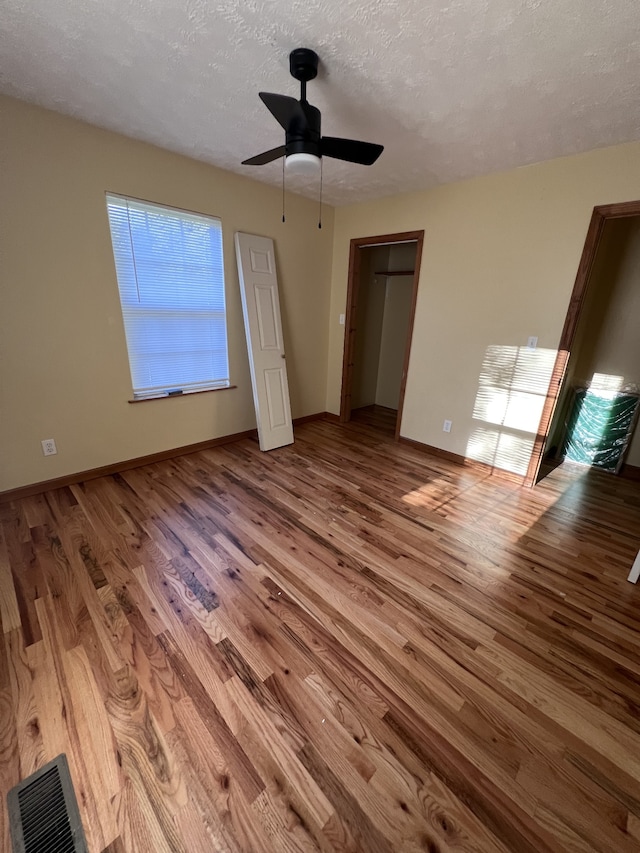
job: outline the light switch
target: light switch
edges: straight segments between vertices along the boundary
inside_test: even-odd
[[[345,314],[341,313],[339,316],[339,321],[340,325],[344,325],[345,323]]]
[[[538,341],[538,337],[536,336],[530,336],[527,341],[527,348],[532,349],[536,349],[537,347]]]

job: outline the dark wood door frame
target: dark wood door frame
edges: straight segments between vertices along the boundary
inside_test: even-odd
[[[559,344],[554,367],[524,485],[533,486],[537,480],[557,402],[559,398],[564,379],[593,266],[605,223],[610,220],[640,215],[640,200],[594,207],[587,233]]]
[[[361,249],[378,245],[416,242],[416,254],[413,278],[412,294],[409,323],[404,357],[395,434],[396,441],[399,437],[414,323],[420,268],[425,231],[421,230],[352,239],[350,243],[346,313],[340,412],[340,421],[344,423],[350,419],[353,372],[357,326],[357,309],[360,287]]]

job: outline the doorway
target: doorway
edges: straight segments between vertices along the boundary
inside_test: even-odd
[[[553,464],[551,457],[561,451],[563,426],[568,420],[574,395],[574,384],[588,364],[588,373],[592,366],[595,336],[602,323],[602,297],[609,298],[609,294],[601,290],[603,278],[598,268],[599,249],[615,244],[616,240],[602,239],[615,225],[617,220],[626,220],[640,216],[640,201],[600,206],[594,208],[568,309],[548,392],[526,479],[526,485],[533,485],[546,475]],[[606,254],[600,256],[600,262],[608,263],[610,267],[614,260],[607,261]],[[593,377],[589,376],[587,380],[592,381]]]
[[[382,428],[385,424],[395,437],[399,437],[415,310],[424,232],[417,231],[355,239],[351,241],[345,326],[346,330],[343,366],[340,420],[344,422],[357,419]]]

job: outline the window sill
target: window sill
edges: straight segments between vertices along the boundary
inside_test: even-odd
[[[170,399],[179,399],[197,394],[216,392],[229,390],[237,388],[237,385],[228,385],[228,386],[206,389],[201,389],[193,391],[188,391],[181,394],[174,394],[170,395],[165,393],[155,396],[151,396],[143,398],[133,399],[128,400],[128,403],[133,404],[141,403],[151,401]]]

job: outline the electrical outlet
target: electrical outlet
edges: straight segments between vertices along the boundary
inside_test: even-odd
[[[447,433],[451,432],[452,425],[452,421],[450,420],[444,420],[443,427],[443,431]]]
[[[48,456],[57,454],[57,450],[55,442],[53,438],[41,440],[42,450],[44,455]]]

